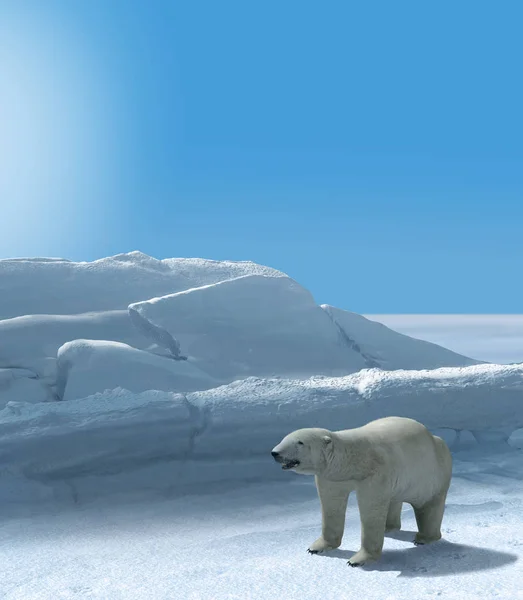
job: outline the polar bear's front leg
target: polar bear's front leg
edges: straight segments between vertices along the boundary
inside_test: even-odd
[[[322,535],[309,547],[308,552],[314,554],[338,548],[341,544],[344,531],[346,510],[349,495],[353,488],[346,482],[334,482],[325,480],[317,476],[315,478],[317,489],[321,504],[322,516]]]
[[[384,490],[382,485],[363,485],[357,492],[360,515],[361,527],[361,547],[359,551],[349,559],[348,564],[353,567],[359,566],[369,562],[377,560],[380,556],[383,548],[386,522],[390,504],[390,498]]]

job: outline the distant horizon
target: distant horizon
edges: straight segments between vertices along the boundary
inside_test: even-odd
[[[523,170],[523,85],[517,75],[523,44],[520,28],[523,4],[509,0],[500,7],[476,2],[425,4],[404,0],[376,5],[335,2],[324,7],[314,3],[253,4],[231,0],[195,3],[86,2],[6,0],[0,4],[0,83],[4,126],[0,140],[1,256],[59,256],[89,260],[139,248],[151,256],[206,256],[218,260],[252,260],[288,273],[322,301],[361,313],[418,314],[517,314],[521,311],[523,248]]]

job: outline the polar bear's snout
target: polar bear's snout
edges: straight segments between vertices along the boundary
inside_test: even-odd
[[[295,468],[295,467],[299,466],[300,462],[295,453],[292,447],[286,447],[282,442],[270,452],[275,461],[282,465],[282,469],[286,470]]]
[[[273,450],[271,453],[276,462],[282,464],[282,469],[286,470],[291,469],[299,465],[299,460],[292,458],[286,457],[277,451]]]
[[[276,462],[281,463],[285,460],[284,459],[278,451],[273,450],[271,453],[272,456]]]

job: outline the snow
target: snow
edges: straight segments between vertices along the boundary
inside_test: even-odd
[[[60,346],[57,356],[57,380],[56,391],[60,400],[68,400],[86,397],[98,391],[112,390],[124,382],[127,390],[136,393],[149,390],[184,392],[205,389],[216,386],[220,383],[205,373],[188,361],[179,361],[149,353],[119,342],[99,340],[84,340],[78,339]]]
[[[136,391],[150,389],[185,391],[209,388],[209,382],[226,383],[251,376],[305,378],[315,375],[335,376],[348,375],[366,367],[395,368],[433,368],[443,366],[464,366],[478,362],[434,345],[403,336],[358,315],[327,306],[318,306],[309,292],[283,273],[251,262],[223,262],[200,259],[155,259],[137,251],[87,263],[77,263],[60,259],[26,259],[0,260],[0,348],[0,368],[23,368],[35,373],[37,382],[17,382],[15,388],[30,401],[43,396],[71,399],[118,387]],[[116,342],[144,352],[182,361],[188,358],[187,365],[174,365],[158,359],[148,360],[144,353],[123,351],[123,346],[106,344],[107,362],[99,344],[89,362],[72,363],[73,355],[69,354],[66,369],[57,363],[58,349],[75,340]],[[12,397],[14,386],[0,388],[0,406],[4,406]],[[176,374],[185,381],[174,382]]]
[[[339,333],[323,310],[317,306],[309,292],[287,277],[270,277],[263,275],[249,275],[130,305],[136,311],[178,338],[183,351],[200,363],[202,369],[216,377],[230,381],[251,375],[268,376],[306,376],[310,374],[341,375],[356,371],[366,366],[363,357],[345,344]]]
[[[369,319],[382,323],[397,331],[416,338],[444,346],[467,356],[471,356],[479,360],[501,364],[508,363],[523,363],[523,315],[468,314],[448,315],[415,314],[411,315],[381,314],[383,315],[367,315]]]
[[[364,370],[354,375],[337,378],[320,377],[298,380],[250,378],[219,387],[183,394],[150,390],[140,393],[117,389],[66,402],[50,402],[33,405],[21,402],[9,403],[0,414],[0,472],[10,473],[10,481],[23,474],[26,479],[37,481],[48,490],[47,496],[61,495],[66,503],[83,502],[114,493],[141,494],[144,486],[164,493],[174,487],[181,493],[210,483],[272,480],[281,478],[282,472],[275,468],[269,452],[280,439],[293,429],[316,426],[334,430],[360,426],[373,419],[389,415],[408,416],[419,420],[434,431],[443,430],[451,442],[462,430],[467,430],[486,446],[506,443],[514,431],[523,427],[523,365],[478,365],[464,368],[446,368],[430,371],[396,371]],[[130,348],[121,353],[117,344],[73,342],[64,354],[86,354],[85,365],[92,359],[111,365],[111,351],[116,348],[123,361],[129,361],[140,379],[139,362],[132,363],[132,353],[147,354]],[[188,364],[148,354],[151,361],[163,361],[177,368]],[[32,491],[28,487],[29,497],[19,492],[19,503],[30,502]],[[84,385],[90,375],[86,367]],[[102,351],[96,359],[97,347]]]
[[[130,252],[90,262],[75,262],[56,259],[37,258],[0,260],[0,320],[18,316],[41,314],[76,314],[121,309],[126,309],[131,303],[249,274],[282,275],[277,270],[250,262],[215,261],[202,259],[171,258],[160,260],[139,252]]]
[[[361,353],[369,357],[368,366],[373,366],[388,370],[409,368],[410,369],[427,369],[450,366],[465,366],[477,363],[477,361],[455,353],[439,345],[433,344],[407,336],[390,329],[384,325],[368,319],[361,315],[323,304],[324,309],[359,349]]]
[[[261,451],[292,429],[315,426],[333,430],[361,426],[370,420],[390,415],[407,416],[420,420],[431,429],[469,430],[475,433],[486,431],[503,439],[509,437],[511,432],[523,426],[523,366],[479,365],[465,368],[447,368],[431,371],[403,371],[385,372],[377,370],[366,370],[351,376],[340,378],[313,378],[305,381],[251,380],[239,381],[228,386],[188,395],[188,400],[207,411],[208,428],[195,442],[194,454],[211,452],[221,436],[226,436],[232,429],[240,451],[243,437],[250,439],[249,448]],[[252,435],[251,422],[257,423],[257,436]]]
[[[0,368],[0,409],[4,407],[8,402],[17,400],[22,397],[26,403],[40,403],[56,399],[53,389],[40,380],[34,372],[26,369],[16,368]]]
[[[125,343],[140,349],[147,349],[153,344],[132,323],[127,310],[111,311],[73,315],[30,315],[0,320],[0,338],[2,342],[0,349],[0,366],[11,364],[22,365],[37,371],[41,377],[46,374],[42,367],[46,363],[45,359],[56,359],[58,349],[67,342],[75,339],[110,340]],[[47,375],[51,377],[52,373],[48,370]]]
[[[152,497],[146,501],[112,504],[98,502],[66,510],[21,516],[0,522],[0,551],[2,555],[2,598],[9,600],[91,599],[132,600],[211,600],[316,600],[320,598],[364,598],[386,600],[441,598],[452,600],[515,600],[523,598],[521,582],[523,575],[523,484],[521,480],[521,454],[517,452],[480,454],[460,453],[455,457],[454,475],[443,524],[444,539],[430,546],[416,547],[411,543],[416,529],[412,511],[405,505],[402,531],[387,535],[381,562],[356,569],[346,566],[347,559],[359,546],[359,520],[354,494],[349,501],[346,529],[341,548],[325,555],[309,556],[305,550],[320,532],[320,508],[312,479],[288,473],[286,483],[267,482],[225,489],[214,488],[183,497]]]
[[[439,346],[407,337],[364,317],[326,305],[318,306],[308,291],[281,272],[255,264],[185,259],[158,260],[136,252],[87,263],[76,263],[60,259],[19,259],[0,261],[0,549],[2,560],[1,598],[19,600],[67,598],[241,600],[341,598],[523,598],[521,556],[523,552],[523,483],[520,446],[523,426],[523,365],[482,364]],[[387,537],[381,562],[359,569],[348,569],[345,561],[359,547],[359,519],[354,497],[350,498],[346,534],[341,549],[323,556],[308,556],[305,549],[318,535],[321,517],[313,479],[280,470],[269,451],[288,431],[301,427],[351,428],[388,414],[416,418],[451,443],[456,463],[444,521],[444,540],[420,549],[412,545],[415,527],[412,511],[405,505],[402,531]]]

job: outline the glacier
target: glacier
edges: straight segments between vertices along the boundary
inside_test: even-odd
[[[358,315],[316,303],[308,291],[284,273],[250,262],[223,262],[200,259],[154,259],[137,251],[88,263],[39,259],[0,260],[0,368],[24,369],[35,374],[28,401],[40,401],[42,397],[57,398],[80,398],[115,386],[138,392],[148,388],[137,384],[137,375],[126,365],[131,356],[143,375],[144,386],[152,385],[159,372],[191,373],[193,390],[204,389],[208,380],[223,384],[251,376],[301,378],[318,375],[343,376],[371,367],[385,369],[428,369],[446,366],[470,366],[480,362],[452,352],[442,347],[405,336]],[[91,353],[72,352],[70,344],[76,340],[92,341]],[[170,389],[181,392],[190,390],[186,383],[170,380]],[[161,357],[188,363],[184,366],[168,365]],[[0,390],[0,408],[10,398]],[[69,375],[75,379],[67,386]],[[131,353],[129,347],[142,351]]]

